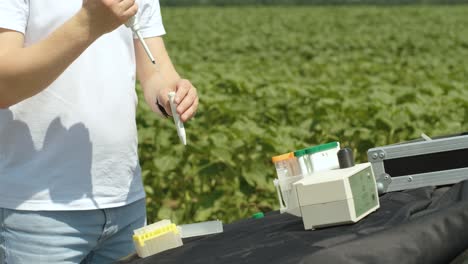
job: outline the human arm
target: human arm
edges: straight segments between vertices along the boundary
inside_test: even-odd
[[[24,47],[24,35],[16,31],[5,29],[0,29],[0,108],[6,108],[30,97],[38,93],[50,85],[84,50],[102,35],[113,30],[127,21],[131,16],[135,15],[138,9],[134,0],[84,0],[82,8],[72,17],[43,40],[28,47]]]
[[[145,40],[154,56],[156,61],[156,66],[151,63],[147,56],[141,43],[136,40],[134,41],[137,67],[137,76],[143,89],[145,100],[154,112],[161,113],[157,105],[157,100],[162,105],[167,113],[172,114],[169,103],[168,94],[171,91],[176,91],[176,97],[175,101],[178,105],[177,110],[181,118],[182,122],[185,122],[194,116],[197,110],[199,102],[197,90],[189,81],[181,78],[174,67],[165,47],[162,37],[152,37]]]

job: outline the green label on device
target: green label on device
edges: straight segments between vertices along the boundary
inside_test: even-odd
[[[370,209],[376,206],[378,197],[377,196],[375,186],[375,182],[370,166],[362,171],[354,175],[349,178],[350,185],[354,201],[356,217],[360,216]]]

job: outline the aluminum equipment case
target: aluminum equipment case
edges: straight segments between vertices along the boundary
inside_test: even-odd
[[[373,148],[368,150],[368,159],[371,164],[377,182],[377,186],[379,194],[395,191],[417,188],[425,186],[435,186],[453,184],[468,179],[468,133],[432,138],[424,138],[387,146]]]

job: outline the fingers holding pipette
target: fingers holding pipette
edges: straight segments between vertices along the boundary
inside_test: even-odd
[[[181,122],[185,122],[191,119],[195,114],[198,108],[199,100],[197,90],[188,80],[182,79],[177,83],[176,88],[176,93],[175,102],[177,106],[177,112],[180,116]]]
[[[93,30],[93,34],[97,34],[99,36],[114,30],[127,21],[136,14],[138,10],[138,6],[135,0],[82,0],[82,8],[80,11],[84,18],[83,22]]]

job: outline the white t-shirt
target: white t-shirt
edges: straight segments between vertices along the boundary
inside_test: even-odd
[[[137,136],[135,116],[137,100],[135,89],[135,59],[133,41],[131,30],[123,26],[101,37],[88,48],[61,76],[42,92],[7,109],[0,110],[0,207],[24,210],[81,210],[116,207],[130,203],[144,197],[137,151]],[[0,0],[0,27],[22,32],[25,36],[25,46],[33,45],[43,39],[79,11],[83,0]],[[158,0],[140,0],[139,19],[143,38],[165,35]]]

